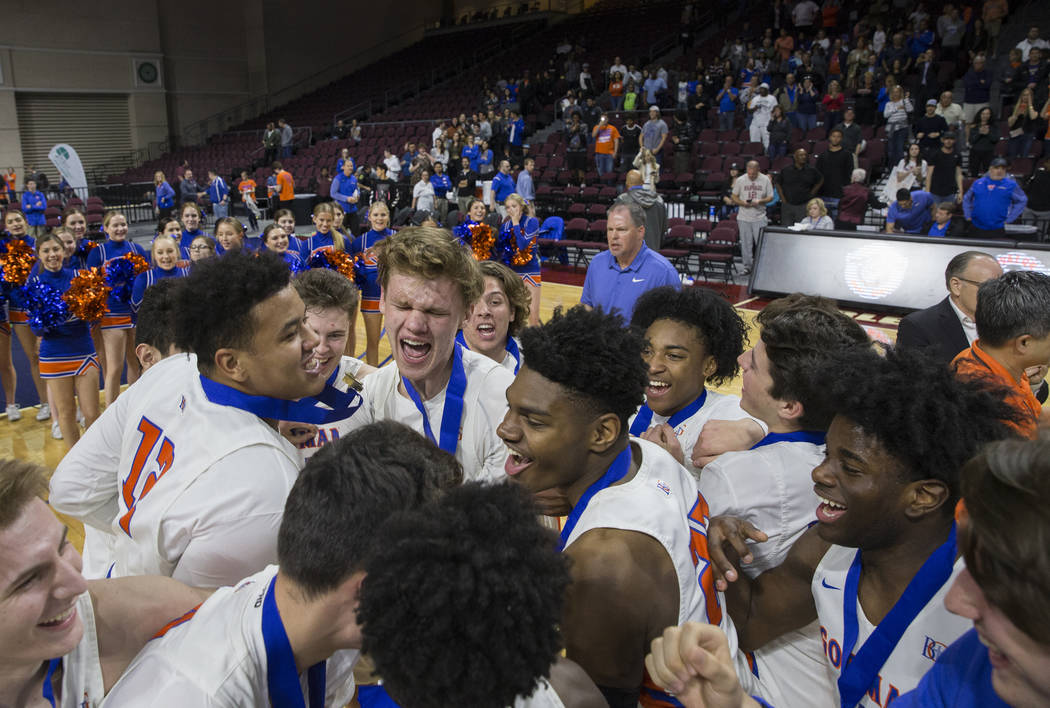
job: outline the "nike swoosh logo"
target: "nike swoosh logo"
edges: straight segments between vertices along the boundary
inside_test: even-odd
[[[642,279],[632,278],[632,282],[635,283],[644,282],[645,279]]]
[[[822,579],[822,586],[825,588],[833,590],[840,590],[840,588],[832,586],[827,583],[826,578]]]

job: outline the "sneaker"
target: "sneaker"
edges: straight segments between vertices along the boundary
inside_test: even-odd
[[[7,417],[10,422],[14,422],[20,420],[22,416],[19,406],[16,404],[10,404],[6,406],[6,413]]]
[[[76,419],[78,423],[81,427],[85,427],[85,418],[78,404],[76,415]]]
[[[47,420],[51,417],[51,413],[50,409],[49,404],[46,402],[40,405],[38,412],[35,417],[36,420],[42,422]]]
[[[53,439],[62,441],[63,437],[58,421],[52,423],[51,428],[51,435]]]

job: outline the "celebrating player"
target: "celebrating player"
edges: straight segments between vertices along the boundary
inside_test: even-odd
[[[484,279],[484,289],[457,337],[457,341],[464,347],[487,356],[516,374],[520,367],[520,344],[516,336],[528,321],[531,301],[529,293],[521,279],[512,269],[494,261],[480,261],[479,265]]]

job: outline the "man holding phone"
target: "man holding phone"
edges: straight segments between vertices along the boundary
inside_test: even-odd
[[[752,160],[746,164],[746,173],[737,178],[733,185],[732,194],[733,202],[740,207],[737,217],[740,239],[744,275],[749,274],[752,268],[754,247],[760,232],[768,222],[766,214],[766,205],[773,200],[774,192],[769,177],[760,173],[758,161]]]
[[[617,128],[609,123],[608,115],[603,113],[599,121],[592,129],[592,136],[595,141],[595,153],[596,170],[600,178],[609,173],[613,172],[615,157],[620,147],[620,134]]]

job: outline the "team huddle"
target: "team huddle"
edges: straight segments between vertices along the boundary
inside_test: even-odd
[[[446,230],[419,225],[368,244],[377,301],[393,362],[378,369],[343,353],[362,297],[338,269],[293,270],[282,254],[233,247],[145,290],[137,304],[138,380],[110,403],[63,459],[49,481],[31,464],[0,460],[0,705],[104,706],[486,706],[499,707],[1045,705],[1050,699],[1050,621],[1043,601],[1050,590],[1047,442],[1037,439],[1042,417],[1025,370],[1050,362],[1050,276],[1010,272],[980,284],[974,316],[977,338],[951,367],[918,347],[885,348],[825,298],[796,294],[772,302],[759,314],[753,347],[747,322],[721,295],[703,288],[658,287],[641,295],[629,313],[579,305],[528,328],[533,295],[516,270],[484,261]],[[86,524],[83,561],[47,505]],[[712,390],[741,375],[740,398]]]

